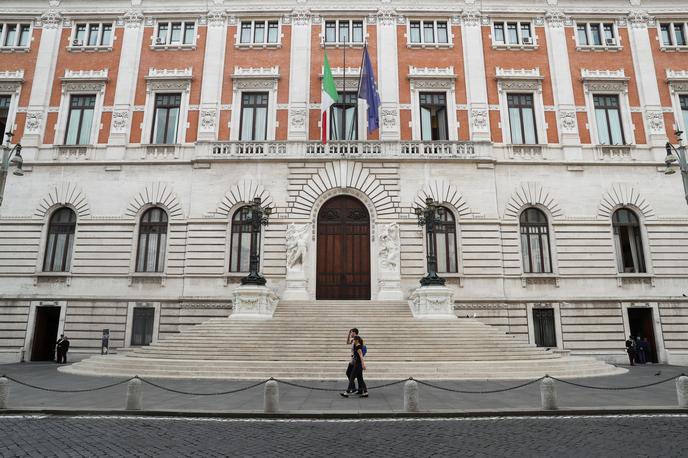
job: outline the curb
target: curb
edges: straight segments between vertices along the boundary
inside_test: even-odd
[[[354,419],[364,420],[369,419],[446,419],[512,417],[573,417],[577,416],[642,415],[676,414],[688,416],[688,410],[677,407],[640,407],[636,408],[620,407],[611,407],[607,408],[567,408],[549,411],[520,409],[448,411],[407,412],[399,411],[341,412],[291,411],[268,413],[257,411],[240,411],[224,412],[202,411],[144,410],[51,409],[47,408],[7,409],[0,411],[0,417],[22,415],[39,415],[69,417],[81,416],[144,417],[204,418],[225,419],[244,419],[267,420],[302,419],[321,420]]]

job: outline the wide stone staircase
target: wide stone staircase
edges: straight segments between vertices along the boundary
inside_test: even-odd
[[[358,327],[368,349],[366,378],[390,380],[412,377],[420,379],[532,379],[546,374],[567,378],[618,374],[626,371],[589,357],[563,356],[516,339],[474,319],[462,318],[451,320],[419,320],[413,318],[406,303],[363,301],[319,301],[315,302],[280,302],[272,319],[258,320],[215,318],[146,347],[140,347],[109,355],[92,357],[59,369],[73,374],[92,375],[192,378],[259,379],[271,377],[287,379],[343,379],[351,348],[345,342],[347,331],[353,327]]]

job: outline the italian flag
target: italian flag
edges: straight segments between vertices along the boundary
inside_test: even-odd
[[[323,144],[327,143],[330,108],[339,98],[335,83],[326,53],[325,51],[324,60],[324,66],[322,82],[321,107],[321,135]]]

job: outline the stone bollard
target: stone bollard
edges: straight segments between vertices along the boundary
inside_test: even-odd
[[[266,382],[264,390],[264,413],[275,413],[279,411],[279,390],[277,381],[273,380],[270,380]]]
[[[4,409],[8,409],[9,399],[9,394],[10,388],[8,379],[4,377],[0,377],[0,410]]]
[[[418,383],[413,380],[408,380],[404,386],[404,412],[417,412],[420,410],[419,393]]]
[[[140,379],[135,378],[128,382],[126,401],[126,410],[142,410],[142,383]]]
[[[676,382],[676,387],[678,402],[678,406],[681,408],[688,408],[688,376],[680,376]]]
[[[540,387],[541,399],[541,408],[544,410],[558,410],[557,401],[556,390],[554,381],[549,376],[545,376],[541,383]]]

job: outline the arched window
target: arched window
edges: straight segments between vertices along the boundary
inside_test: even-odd
[[[251,245],[251,228],[252,212],[250,206],[244,206],[235,212],[232,219],[231,234],[230,261],[230,272],[249,272]]]
[[[166,212],[160,208],[156,207],[148,210],[141,217],[139,229],[137,258],[136,265],[136,272],[164,272],[166,242],[168,229],[168,218]]]
[[[552,273],[552,268],[550,248],[549,228],[546,215],[540,210],[536,208],[528,208],[521,213],[520,218],[520,230],[523,265],[523,269],[524,273]]]
[[[439,217],[440,221],[436,225],[435,229],[436,237],[437,271],[441,273],[454,273],[458,272],[457,261],[456,226],[455,220],[451,211],[445,207],[440,207]]]
[[[612,217],[615,247],[616,249],[618,272],[622,273],[644,273],[646,271],[640,224],[638,218],[634,212],[626,208],[621,208],[614,213]]]
[[[64,207],[56,211],[50,218],[48,230],[48,237],[46,247],[43,270],[47,272],[68,272],[70,268],[76,224],[76,215],[74,211],[69,208]]]

